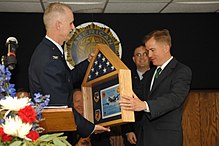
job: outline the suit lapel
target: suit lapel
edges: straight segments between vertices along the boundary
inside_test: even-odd
[[[154,84],[150,92],[150,96],[152,94],[162,81],[163,80],[169,76],[172,72],[176,66],[176,65],[178,61],[174,58],[167,64],[167,65],[156,80],[156,82],[154,82]]]

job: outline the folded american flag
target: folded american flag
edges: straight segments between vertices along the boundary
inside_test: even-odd
[[[92,67],[89,74],[88,79],[88,81],[90,81],[102,76],[114,71],[115,71],[115,68],[107,59],[101,52],[99,52],[96,57]]]

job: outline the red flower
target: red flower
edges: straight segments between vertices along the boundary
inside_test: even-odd
[[[9,141],[13,139],[13,137],[6,134],[5,133],[2,137],[2,141],[5,142]]]
[[[28,123],[34,123],[32,122],[36,121],[36,113],[34,109],[30,106],[28,106],[24,107],[24,108],[19,110],[18,113],[19,117],[21,118],[23,122]]]
[[[13,139],[13,137],[8,135],[4,133],[4,130],[1,126],[0,128],[0,136],[2,137],[2,141],[5,142],[9,141]]]
[[[0,136],[2,136],[6,133],[4,133],[4,130],[1,126],[0,129]]]
[[[35,131],[30,131],[29,134],[28,134],[25,136],[29,138],[33,141],[35,141],[39,138],[39,134]]]

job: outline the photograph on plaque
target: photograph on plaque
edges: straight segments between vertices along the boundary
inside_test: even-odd
[[[106,80],[102,82],[99,84],[94,85],[92,88],[92,97],[94,121],[95,124],[98,124],[119,119],[121,119],[121,110],[119,102],[120,98],[120,92],[119,88],[120,88],[119,82],[117,77],[115,76],[116,77],[109,79],[111,80]]]
[[[119,101],[120,97],[119,90],[119,84],[112,86],[107,88],[100,91],[101,95],[101,103],[102,115],[102,119],[104,119],[118,115],[122,114],[121,113],[121,110]]]

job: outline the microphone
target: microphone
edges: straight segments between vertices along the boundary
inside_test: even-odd
[[[17,64],[16,54],[16,50],[18,47],[18,42],[16,38],[14,37],[10,37],[6,40],[6,44],[5,44],[8,49],[7,57],[5,59],[5,66],[9,68],[9,70],[13,70],[14,69],[16,64]]]

